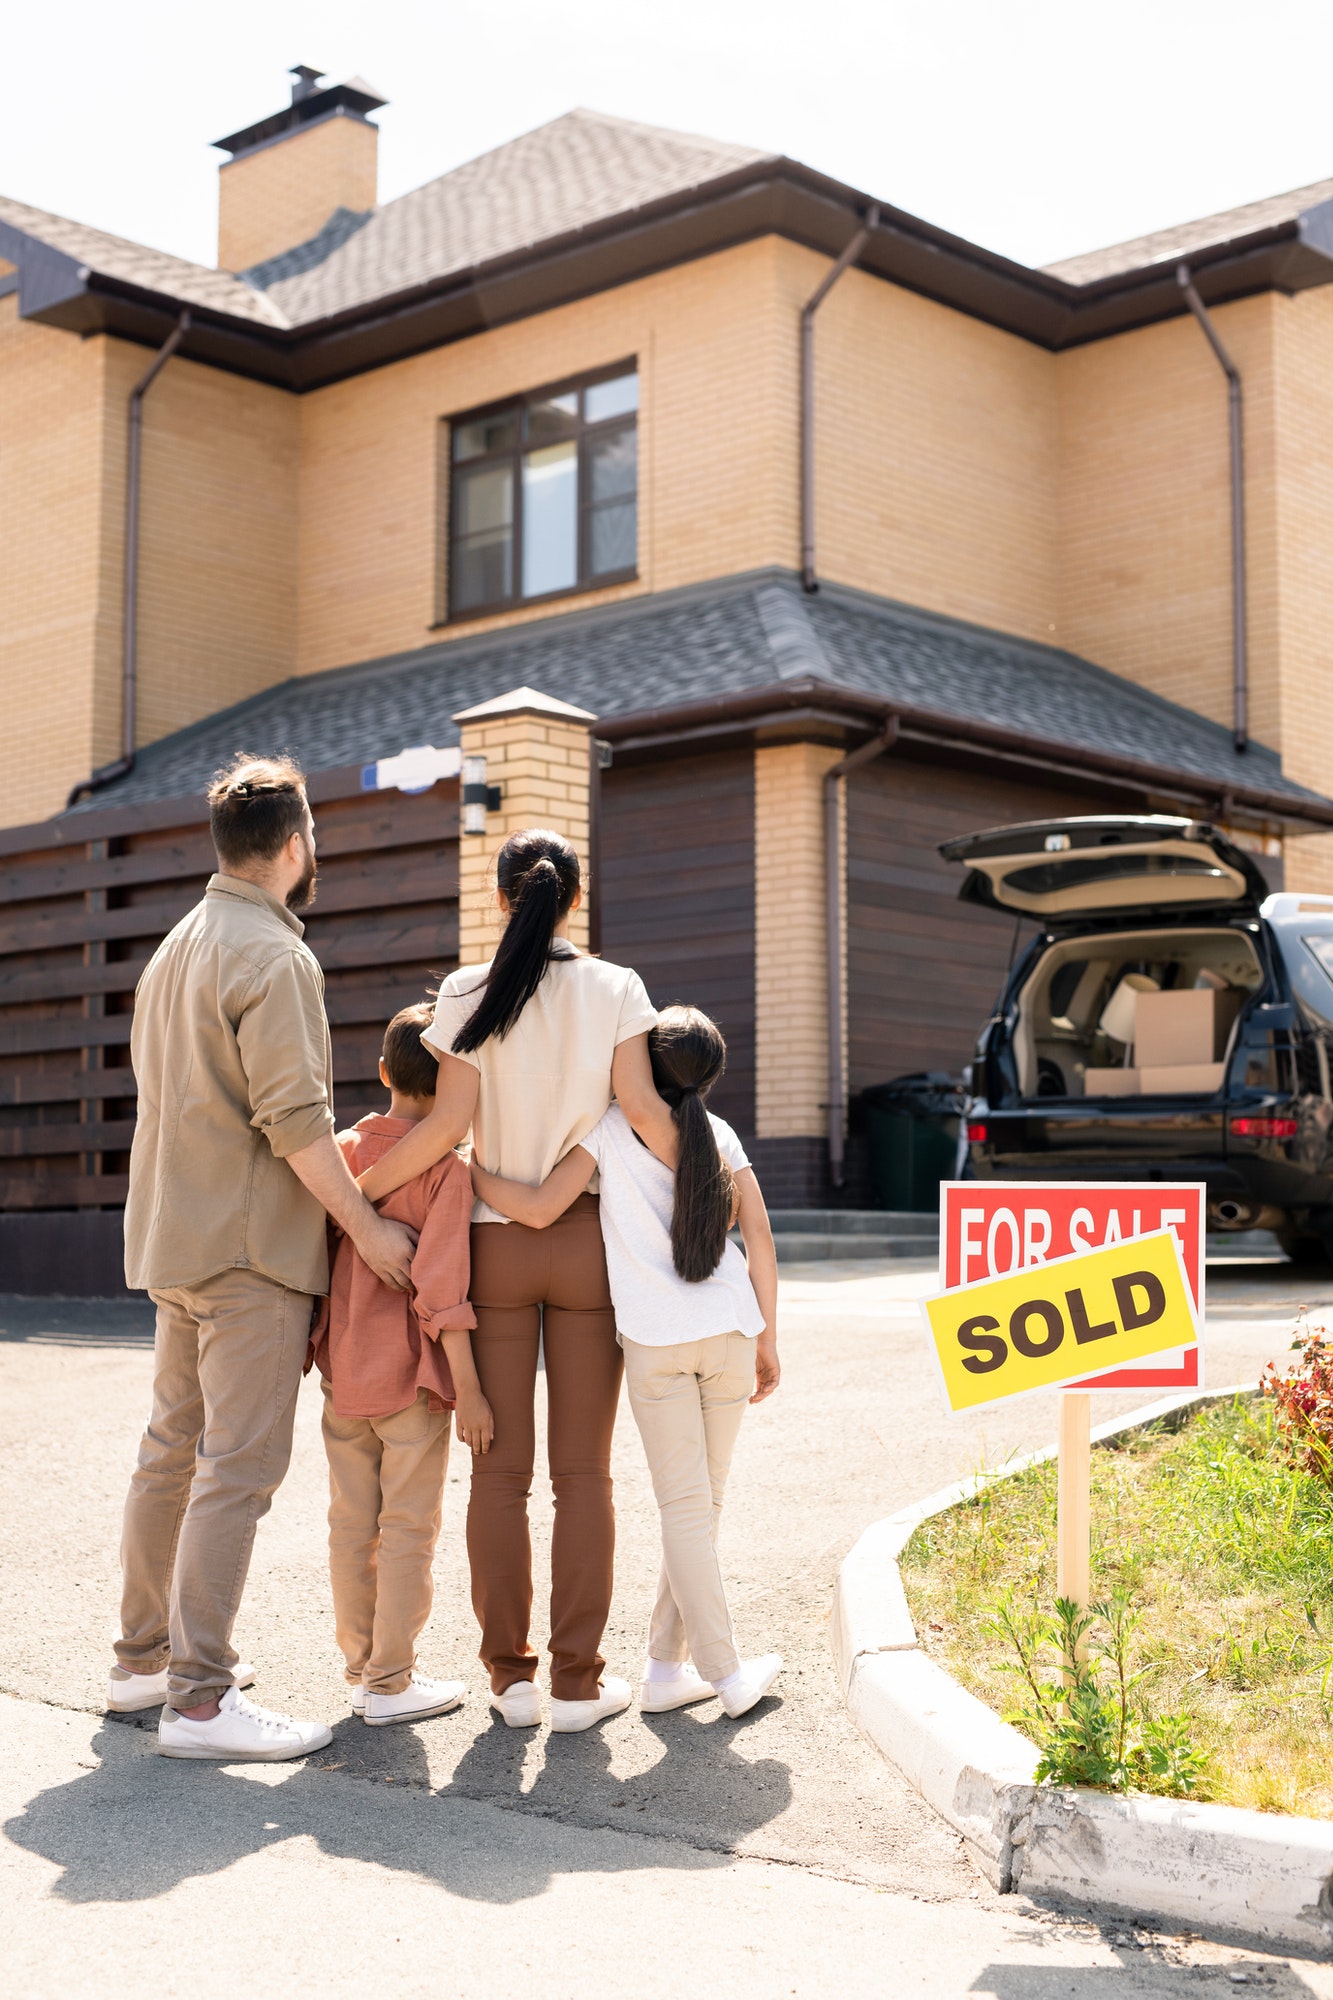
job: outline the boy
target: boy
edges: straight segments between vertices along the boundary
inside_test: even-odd
[[[468,1168],[454,1151],[385,1200],[381,1212],[419,1232],[411,1269],[415,1297],[396,1292],[378,1280],[346,1236],[337,1243],[328,1302],[311,1335],[310,1358],[324,1377],[323,1433],[330,1469],[330,1563],[337,1635],[356,1712],[371,1726],[418,1720],[456,1707],[466,1693],[463,1682],[434,1680],[415,1673],[416,1643],[432,1605],[431,1563],[440,1526],[452,1407],[460,1440],[476,1453],[489,1450],[494,1420],[479,1387],[469,1335],[476,1319],[467,1298],[470,1275],[469,1238],[472,1197]],[[420,1038],[434,1011],[426,1002],[400,1010],[386,1030],[378,1073],[391,1095],[388,1115],[370,1115],[336,1138],[353,1176],[379,1159],[434,1107],[438,1065]]]

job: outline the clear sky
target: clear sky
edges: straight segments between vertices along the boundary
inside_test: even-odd
[[[1333,175],[1328,79],[1333,67],[1333,9],[1326,0],[892,0],[376,0],[229,0],[220,8],[163,0],[65,0],[9,10],[0,116],[0,192],[211,264],[215,245],[216,138],[287,102],[289,64],[325,65],[333,81],[359,72],[392,102],[381,114],[381,198],[390,198],[576,105],[777,150],[1026,263],[1040,263]]]

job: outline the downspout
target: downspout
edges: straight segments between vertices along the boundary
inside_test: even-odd
[[[895,717],[888,717],[880,734],[866,742],[829,769],[824,776],[824,829],[826,862],[828,1066],[828,1158],[831,1186],[840,1191],[845,1185],[845,1135],[844,1048],[842,1014],[843,961],[842,944],[844,893],[839,820],[839,780],[893,747],[899,728]]]
[[[1181,291],[1226,376],[1228,385],[1231,512],[1232,615],[1233,619],[1233,740],[1236,751],[1244,754],[1248,746],[1248,698],[1246,565],[1243,472],[1243,393],[1241,377],[1193,283],[1187,263],[1177,267],[1177,280]]]
[[[809,594],[818,590],[815,554],[814,395],[814,316],[830,291],[861,252],[879,220],[878,205],[870,205],[863,224],[838,257],[802,309],[800,325],[800,447],[802,586]]]
[[[145,373],[133,387],[128,400],[127,460],[124,544],[122,630],[122,709],[121,756],[72,788],[66,804],[66,811],[86,796],[133,771],[136,761],[137,707],[137,620],[142,428],[143,398],[165,365],[178,348],[191,324],[191,313],[186,309]]]

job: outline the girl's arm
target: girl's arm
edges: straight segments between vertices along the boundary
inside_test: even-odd
[[[574,1146],[537,1188],[489,1173],[473,1161],[472,1180],[475,1193],[485,1202],[513,1220],[534,1228],[544,1228],[554,1222],[586,1188],[596,1164],[592,1155],[580,1146]]]
[[[744,1243],[749,1273],[765,1323],[757,1341],[756,1362],[756,1387],[750,1401],[758,1404],[774,1392],[781,1380],[777,1350],[777,1306],[778,1276],[775,1246],[764,1200],[753,1170],[748,1167],[737,1172],[735,1178],[740,1200],[739,1222]]]
[[[611,1076],[613,1092],[633,1130],[662,1163],[674,1171],[677,1160],[677,1132],[670,1108],[659,1095],[654,1084],[648,1049],[648,1036],[646,1032],[621,1042],[614,1051]]]
[[[358,1177],[357,1184],[369,1202],[378,1202],[443,1159],[466,1136],[474,1116],[479,1089],[479,1070],[451,1054],[439,1057],[439,1075],[434,1109],[373,1165]]]

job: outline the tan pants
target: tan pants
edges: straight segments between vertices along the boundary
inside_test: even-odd
[[[156,1673],[170,1662],[169,1705],[184,1710],[221,1696],[232,1683],[231,1631],[249,1568],[255,1531],[289,1465],[295,1407],[312,1315],[312,1300],[248,1269],[230,1269],[192,1287],[151,1294],[157,1307],[153,1408],[125,1505],[122,1545],[122,1636],[115,1649],[120,1666],[132,1673]]]
[[[649,1656],[667,1663],[691,1658],[702,1677],[714,1682],[735,1673],[739,1664],[716,1548],[724,1490],[739,1426],[755,1382],[755,1342],[736,1331],[701,1340],[658,1347],[624,1340],[625,1372],[630,1404],[640,1432],[661,1517],[664,1561],[648,1639]]]
[[[347,1681],[377,1692],[396,1695],[408,1686],[416,1657],[416,1642],[429,1617],[433,1595],[432,1561],[440,1527],[452,1412],[431,1413],[425,1390],[404,1411],[368,1419],[340,1417],[334,1412],[330,1385],[324,1382],[323,1431],[330,1475],[329,1552],[337,1641],[345,1659]]]

